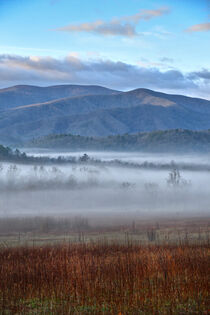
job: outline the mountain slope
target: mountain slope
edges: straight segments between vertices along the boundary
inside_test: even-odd
[[[51,116],[49,112],[47,116],[41,117],[38,112],[31,120],[30,117],[30,111],[20,110],[22,112],[21,117],[15,115],[0,120],[0,135],[5,137],[9,133],[13,138],[20,139],[30,139],[35,137],[39,137],[43,135],[67,133],[77,134],[85,136],[105,136],[117,134],[131,133],[136,133],[142,131],[147,131],[171,129],[178,128],[200,130],[210,128],[210,115],[196,112],[184,108],[174,107],[165,108],[160,106],[143,105],[141,106],[122,108],[113,108],[106,110],[100,110],[86,114],[66,115],[63,114],[55,116],[55,111]]]
[[[19,105],[11,109],[5,110],[0,113],[0,141],[9,135],[11,139],[23,140],[23,141],[46,135],[64,133],[78,134],[86,136],[98,136],[103,137],[109,135],[129,133],[131,134],[143,131],[174,129],[178,128],[196,130],[210,129],[210,101],[182,96],[176,95],[171,95],[144,89],[138,89],[127,92],[115,92],[108,90],[106,95],[91,95],[73,96],[35,104]],[[97,87],[99,93],[100,88]]]

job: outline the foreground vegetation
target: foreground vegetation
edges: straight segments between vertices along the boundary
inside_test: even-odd
[[[209,280],[208,270],[210,262],[210,249],[209,244],[197,245],[184,244],[180,245],[138,245],[134,243],[121,244],[91,243],[87,244],[69,244],[51,247],[24,247],[4,249],[0,251],[0,308],[2,314],[131,314],[208,314]]]
[[[107,225],[97,224],[84,218],[79,217],[70,219],[43,218],[1,219],[0,224],[0,314],[133,314],[209,314],[210,275],[208,271],[210,263],[209,218],[185,219],[170,219],[134,221],[129,224]]]

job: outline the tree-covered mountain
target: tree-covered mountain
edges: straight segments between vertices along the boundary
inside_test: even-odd
[[[210,152],[210,130],[202,131],[194,131],[178,129],[173,130],[145,132],[131,135],[127,134],[122,135],[110,136],[103,138],[77,136],[69,134],[57,135],[51,135],[36,139],[35,139],[25,145],[30,147],[54,149],[82,150],[102,150],[135,151],[160,152]]]
[[[44,88],[25,86],[0,90],[0,142],[5,143],[12,143],[30,140],[34,138],[45,136],[51,134],[78,134],[84,136],[105,137],[110,135],[125,134],[125,133],[132,134],[140,132],[174,129],[179,129],[202,130],[210,128],[210,101],[177,95],[171,95],[145,89],[141,89],[125,92],[114,91],[102,87],[84,86],[59,86]],[[39,99],[46,100],[34,103]],[[10,96],[7,101],[8,92]]]

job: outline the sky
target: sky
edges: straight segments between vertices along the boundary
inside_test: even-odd
[[[0,88],[21,84],[27,84],[43,86],[59,84],[81,84],[100,85],[125,91],[137,88],[146,88],[176,94],[182,94],[210,99],[210,0],[76,0],[0,0]]]

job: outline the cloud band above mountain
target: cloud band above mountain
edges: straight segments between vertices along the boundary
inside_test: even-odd
[[[171,91],[177,93],[184,91],[190,95],[196,95],[210,98],[209,90],[210,84],[210,72],[207,68],[200,71],[185,74],[178,70],[173,70],[161,71],[156,67],[151,68],[128,64],[120,61],[117,62],[109,60],[97,60],[85,61],[76,57],[68,56],[63,59],[57,59],[50,57],[43,57],[31,56],[25,57],[14,55],[0,55],[0,86],[2,87],[17,84],[34,84],[38,85],[57,84],[96,84],[123,90],[141,87]]]

